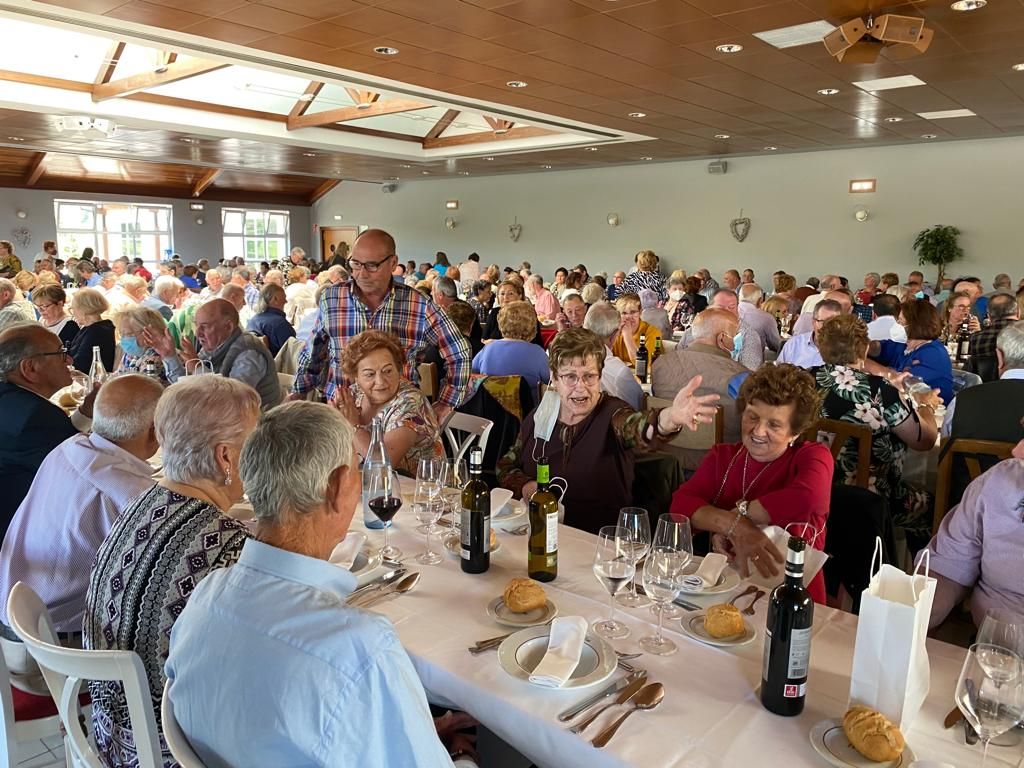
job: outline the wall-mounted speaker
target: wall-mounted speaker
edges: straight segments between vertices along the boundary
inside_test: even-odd
[[[381,191],[386,194],[390,193],[394,193],[398,187],[398,183],[389,182],[381,185]]]
[[[716,160],[707,164],[707,173],[714,175],[722,175],[727,173],[728,162],[721,160]]]

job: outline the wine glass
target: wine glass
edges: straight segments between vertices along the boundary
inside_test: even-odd
[[[68,389],[69,395],[76,405],[81,405],[91,388],[92,383],[88,375],[76,370],[70,372],[71,380],[71,384]]]
[[[651,547],[669,547],[685,554],[684,570],[692,559],[693,549],[691,528],[689,519],[681,515],[670,513],[663,513],[659,517]],[[680,618],[684,612],[671,601],[663,603],[655,601],[651,608],[652,612],[664,619]]]
[[[378,519],[384,523],[384,546],[380,553],[385,559],[395,560],[402,555],[400,550],[389,545],[388,535],[392,520],[402,505],[402,499],[398,475],[388,466],[374,467],[369,470],[368,495],[368,506]]]
[[[439,498],[432,501],[416,501],[413,506],[416,517],[422,524],[417,530],[423,530],[425,534],[425,551],[414,559],[424,565],[436,565],[443,561],[443,557],[432,550],[431,539],[436,523],[443,511],[443,507]]]
[[[977,732],[984,745],[982,768],[986,765],[989,744],[993,738],[1004,733],[1019,723],[1024,715],[1024,674],[1021,659],[1017,654],[1005,648],[986,644],[975,644],[970,648],[962,669],[955,693],[955,702],[967,721]]]
[[[598,541],[593,566],[595,577],[609,592],[610,615],[608,619],[596,621],[591,627],[597,635],[608,639],[621,639],[630,635],[629,627],[615,620],[615,596],[635,575],[635,564],[629,530],[619,526],[603,526],[598,533]]]
[[[635,507],[624,507],[619,511],[618,524],[629,532],[629,546],[627,550],[631,558],[635,569],[636,564],[644,557],[651,545],[651,537],[648,513],[646,509]],[[637,593],[635,581],[630,581],[630,593],[620,595],[617,599],[620,604],[627,607],[638,607],[647,605],[651,602],[645,597]]]
[[[443,458],[421,458],[418,462],[414,503],[438,506],[438,518],[443,511],[441,495],[445,482],[445,478],[448,468],[448,462]],[[416,531],[429,535],[439,533],[435,518],[431,523],[418,526]],[[417,515],[418,520],[421,515]]]
[[[460,527],[461,519],[461,493],[463,487],[469,479],[469,475],[467,461],[460,459],[452,459],[447,461],[447,471],[444,478],[442,492],[444,503],[444,509],[452,514],[452,525],[453,529]]]
[[[1001,647],[1013,652],[1024,659],[1024,617],[1005,610],[992,610],[987,612],[979,627],[976,643]]]
[[[645,590],[652,600],[659,604],[667,604],[672,602],[678,593],[683,578],[682,571],[689,558],[684,553],[669,547],[652,547],[646,558],[643,568],[642,577]],[[656,655],[669,655],[677,650],[676,644],[663,636],[663,627],[664,611],[658,611],[657,635],[641,637],[639,644],[643,650]]]

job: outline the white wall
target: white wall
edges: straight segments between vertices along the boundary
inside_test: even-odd
[[[27,227],[31,232],[31,241],[27,247],[13,243],[23,264],[30,268],[34,255],[41,251],[43,240],[56,239],[54,199],[106,201],[132,201],[173,205],[172,220],[173,247],[187,265],[205,257],[213,261],[223,258],[221,211],[222,207],[270,208],[290,211],[291,246],[299,245],[309,251],[312,238],[309,207],[215,202],[204,198],[203,225],[196,224],[194,220],[197,213],[189,210],[189,200],[179,199],[70,192],[66,193],[43,190],[0,188],[0,238],[14,242],[11,232],[13,228]],[[18,219],[16,213],[20,209],[28,214],[27,219]],[[320,243],[317,239],[316,248],[318,253]]]
[[[1022,216],[1020,188],[1024,174],[1024,137],[730,159],[726,176],[708,175],[705,161],[650,164],[602,169],[403,182],[395,193],[383,194],[377,185],[344,182],[314,206],[312,221],[323,226],[360,224],[383,227],[396,237],[401,257],[420,261],[443,249],[455,264],[472,251],[480,252],[482,262],[514,265],[526,259],[548,279],[555,266],[584,262],[591,272],[624,268],[638,249],[653,248],[670,268],[710,267],[717,276],[727,267],[753,267],[760,278],[782,268],[801,278],[833,271],[848,276],[858,286],[865,271],[898,271],[903,279],[917,265],[911,244],[918,231],[935,223],[959,226],[965,258],[952,273],[977,273],[988,283],[995,272],[1008,271],[1017,281],[1024,273],[1020,250]],[[728,225],[741,211],[752,220],[751,232],[743,244],[732,239]],[[857,178],[878,178],[877,193],[848,194],[848,181]],[[515,216],[523,226],[521,239],[513,244],[506,231]],[[853,211],[862,205],[871,211],[867,223],[856,222]],[[609,212],[619,213],[621,225],[612,229],[605,221]],[[457,219],[457,229],[449,232],[442,223],[449,213]],[[445,211],[445,199],[459,199],[459,211]],[[934,279],[935,269],[927,266],[926,277]]]

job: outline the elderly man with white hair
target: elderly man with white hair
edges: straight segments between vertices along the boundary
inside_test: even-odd
[[[597,302],[587,311],[583,324],[584,328],[593,332],[602,340],[609,351],[605,359],[601,374],[601,389],[608,394],[622,400],[637,411],[642,409],[644,393],[631,368],[611,352],[612,346],[621,332],[621,317],[615,306],[607,302]]]
[[[780,351],[782,344],[777,322],[773,316],[761,309],[764,299],[763,290],[755,283],[748,283],[740,286],[737,292],[739,298],[738,315],[743,326],[744,332],[757,336],[758,342],[753,348],[762,350],[762,362],[765,347],[777,353]],[[746,361],[747,367],[756,368]]]
[[[452,760],[436,732],[423,687],[388,618],[347,605],[346,600],[358,583],[350,572],[327,561],[335,547],[347,535],[360,494],[361,479],[352,428],[336,410],[324,404],[289,402],[266,413],[244,446],[240,461],[241,475],[257,519],[257,537],[246,542],[236,566],[209,574],[194,590],[172,630],[166,670],[169,696],[182,730],[205,765],[408,766],[452,766]],[[245,701],[245,717],[224,717]]]
[[[531,274],[526,280],[527,295],[532,292],[532,299],[538,319],[542,321],[554,321],[561,310],[558,300],[552,292],[545,287],[542,276],[538,274]]]
[[[20,580],[30,585],[44,600],[58,633],[80,634],[91,565],[114,520],[134,498],[154,484],[149,458],[158,450],[153,421],[155,408],[164,390],[159,382],[140,374],[128,374],[111,379],[100,390],[95,400],[91,434],[76,434],[61,443],[43,460],[28,492],[11,521],[0,552],[0,622],[6,618],[6,600],[12,586]],[[17,637],[4,626],[0,626],[0,635],[12,641]]]
[[[222,288],[230,278],[230,275],[225,277],[224,271],[220,267],[209,269],[206,273],[206,286],[200,292],[199,296],[202,301],[206,301],[219,296]]]
[[[442,309],[445,309],[455,302],[459,300],[458,293],[458,288],[454,280],[450,278],[442,276],[435,279],[431,288],[431,297],[433,302]]]
[[[0,278],[0,331],[10,326],[27,322],[32,323],[36,322],[35,310],[31,302],[25,300],[23,294],[12,281],[6,278]]]
[[[185,288],[183,283],[175,277],[170,275],[162,275],[154,280],[153,293],[139,301],[142,305],[154,309],[160,313],[167,322],[171,320],[179,296]]]
[[[250,308],[254,308],[259,298],[259,289],[251,282],[252,274],[250,268],[243,266],[237,266],[232,271],[230,280],[231,284],[241,287],[245,293],[246,303]]]

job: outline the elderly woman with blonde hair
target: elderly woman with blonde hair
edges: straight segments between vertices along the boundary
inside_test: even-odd
[[[636,271],[627,275],[622,285],[622,293],[631,293],[639,295],[640,291],[644,289],[653,290],[658,296],[659,301],[664,302],[669,298],[664,278],[658,273],[659,263],[659,257],[651,250],[642,250],[635,255]]]
[[[99,347],[101,361],[108,372],[113,371],[115,363],[115,328],[111,321],[101,316],[109,310],[109,303],[99,290],[91,288],[80,288],[73,296],[71,302],[71,314],[80,329],[68,347],[68,352],[77,370],[88,373],[93,359],[93,347]]]
[[[629,293],[624,293],[616,300],[615,305],[620,314],[621,322],[621,330],[612,347],[612,353],[621,360],[629,365],[635,365],[637,351],[640,345],[641,336],[643,337],[649,360],[653,360],[653,354],[656,347],[656,342],[662,338],[661,330],[641,319],[642,308],[641,299],[637,294]]]
[[[141,343],[143,333],[147,328],[156,336],[162,336],[167,325],[160,313],[149,307],[133,305],[126,307],[117,313],[114,318],[120,340],[122,355],[117,368],[117,373],[142,373],[158,377],[162,383],[168,384],[162,358],[156,350]]]
[[[65,313],[65,305],[67,298],[65,291],[58,285],[45,285],[36,289],[33,295],[32,301],[40,315],[39,323],[58,336],[65,347],[69,346],[79,330],[79,325]]]
[[[164,671],[172,627],[185,606],[194,587],[212,571],[235,564],[249,535],[245,526],[225,513],[244,496],[239,464],[244,441],[256,426],[260,413],[260,397],[252,387],[229,377],[208,375],[183,378],[165,390],[155,409],[154,426],[162,454],[163,475],[157,484],[131,502],[117,518],[97,554],[90,579],[83,625],[84,646],[91,650],[121,650],[137,652],[145,671],[151,692],[162,691],[165,681]],[[121,683],[109,681],[90,682],[95,743],[105,765],[137,765],[134,735]],[[153,695],[154,714],[160,730],[160,697]],[[175,764],[167,748],[163,748],[163,764]]]
[[[497,321],[503,338],[489,342],[474,358],[472,368],[474,373],[499,376],[512,375],[522,376],[536,393],[540,383],[547,383],[550,377],[547,355],[542,347],[532,343],[536,331],[537,317],[534,307],[528,301],[513,301],[502,306],[498,312]]]

